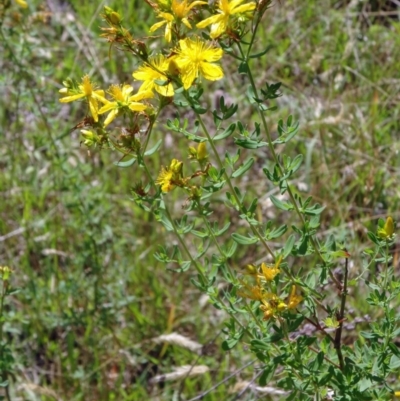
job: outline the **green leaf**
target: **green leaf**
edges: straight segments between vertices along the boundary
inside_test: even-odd
[[[202,232],[195,230],[191,230],[191,233],[196,236],[200,238],[205,238],[209,236],[210,235],[206,232]]]
[[[272,195],[271,196],[270,198],[272,202],[278,209],[282,210],[289,211],[294,209],[293,205],[289,203],[280,201],[279,199]]]
[[[224,227],[219,230],[214,231],[214,235],[217,236],[219,236],[223,234],[227,231],[231,224],[230,222],[229,222],[225,224]]]
[[[367,339],[379,339],[380,336],[376,333],[370,332],[361,331],[360,333],[361,335],[362,336]]]
[[[250,341],[252,351],[269,351],[270,347],[268,344],[270,343],[269,338],[264,338],[261,340],[256,339]]]
[[[273,239],[278,238],[284,234],[287,230],[287,225],[283,225],[276,229],[275,229],[272,231],[267,235],[268,239]]]
[[[132,166],[136,161],[136,158],[132,158],[132,159],[126,161],[114,162],[114,165],[118,167],[125,168]]]
[[[254,237],[249,238],[233,232],[232,237],[234,240],[236,242],[242,245],[250,245],[254,244],[258,242],[258,238]]]
[[[303,155],[300,154],[295,157],[295,158],[292,162],[290,166],[290,170],[294,173],[300,168],[303,158]]]
[[[249,58],[259,58],[266,54],[269,50],[271,50],[273,46],[272,45],[268,45],[265,50],[259,53],[252,55],[249,56]]]
[[[222,342],[222,348],[226,351],[230,350],[231,349],[236,346],[238,342],[239,342],[243,335],[244,331],[241,331],[237,332],[231,337]]]
[[[299,127],[299,123],[298,122],[293,126],[291,126],[292,120],[291,116],[288,117],[286,129],[287,127],[288,129],[287,131],[284,127],[284,123],[281,119],[278,124],[278,129],[279,137],[272,143],[276,144],[280,144],[285,143],[291,140],[298,132]]]
[[[283,259],[284,259],[288,256],[289,256],[294,246],[295,240],[295,235],[293,234],[292,233],[286,241],[283,251]]]
[[[370,379],[363,377],[358,383],[358,388],[360,392],[363,392],[373,386],[374,384]]]
[[[390,369],[397,371],[400,367],[400,358],[394,355],[393,355],[390,361],[389,365]]]
[[[391,342],[388,345],[391,350],[395,356],[399,357],[400,359],[400,350],[397,345]]]
[[[221,133],[213,137],[213,141],[216,141],[224,139],[232,135],[236,128],[236,124],[234,123],[233,122],[230,126]]]
[[[233,104],[224,112],[223,116],[225,120],[228,119],[233,116],[236,112],[238,108],[238,106],[237,104]]]
[[[195,103],[191,105],[192,107],[196,113],[201,115],[206,113],[207,112],[207,108],[202,107],[199,103]]]
[[[156,216],[157,220],[161,222],[163,224],[167,231],[173,231],[173,227],[171,223],[168,218],[164,215],[160,215],[162,216]]]
[[[247,62],[244,61],[239,65],[238,70],[239,74],[243,74],[247,75],[249,71],[249,68]]]
[[[321,350],[321,352],[319,352],[317,356],[314,360],[310,365],[310,366],[314,372],[318,372],[324,360],[324,354]]]
[[[237,248],[237,244],[236,242],[232,242],[232,245],[228,248],[230,249],[224,249],[224,253],[226,257],[227,258],[231,258],[234,254]]]
[[[306,235],[303,239],[303,240],[298,248],[297,253],[299,255],[304,255],[306,254],[308,249],[308,245],[309,237],[307,236]]]
[[[263,100],[256,97],[256,94],[255,94],[252,86],[249,86],[246,92],[248,98],[251,104],[258,103],[262,103]]]
[[[234,138],[234,141],[237,145],[247,149],[255,149],[267,146],[268,144],[267,142],[251,140],[252,139]]]
[[[149,156],[155,153],[160,147],[162,143],[162,142],[161,138],[151,149],[147,150],[144,154],[144,156]]]
[[[305,214],[313,216],[320,215],[325,208],[325,206],[322,206],[322,207],[318,204],[316,204],[312,206],[312,207],[304,209],[304,212]]]
[[[375,235],[374,233],[369,231],[367,234],[371,241],[375,243],[377,245],[379,245],[379,241]]]
[[[180,269],[177,271],[181,272],[184,272],[188,270],[189,270],[191,263],[191,261],[182,261],[178,264],[180,265]]]
[[[244,174],[244,173],[250,169],[254,162],[254,158],[250,158],[239,168],[235,171],[233,172],[232,177],[235,178],[239,177]]]
[[[260,386],[266,386],[271,380],[274,375],[275,371],[277,367],[274,363],[272,363],[265,367],[263,372],[261,376],[260,377],[259,382]]]

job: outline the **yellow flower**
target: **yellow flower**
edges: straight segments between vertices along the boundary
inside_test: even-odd
[[[263,274],[258,276],[259,278],[263,278],[268,282],[273,281],[276,276],[280,273],[279,266],[282,259],[282,255],[280,257],[276,263],[275,266],[268,266],[264,263],[261,264],[261,267]]]
[[[159,93],[164,96],[169,97],[174,96],[174,91],[173,86],[170,82],[165,85],[160,85],[155,82],[157,80],[164,81],[168,81],[168,77],[165,73],[169,70],[169,61],[166,57],[162,55],[157,56],[149,59],[148,63],[138,68],[138,70],[132,74],[134,78],[140,81],[144,81],[139,90],[140,91],[153,90],[153,88]],[[155,68],[151,67],[154,66]]]
[[[280,312],[284,311],[288,307],[285,302],[284,302],[275,294],[271,293],[266,293],[261,301],[262,305],[260,305],[260,309],[264,312],[264,320],[267,320],[271,318],[271,317],[275,318]]]
[[[289,309],[295,309],[298,305],[303,299],[303,297],[299,295],[296,295],[296,287],[294,284],[291,289],[291,293],[290,294],[287,302],[288,306],[286,307]]]
[[[202,21],[195,26],[201,29],[211,25],[211,29],[210,36],[214,39],[222,35],[227,29],[229,22],[230,16],[241,13],[245,13],[253,10],[257,7],[255,2],[251,2],[244,4],[242,4],[244,0],[219,0],[218,5],[218,14],[210,17]]]
[[[98,122],[98,101],[105,102],[106,100],[104,97],[105,95],[103,90],[97,90],[95,86],[92,84],[88,75],[87,75],[82,78],[82,82],[77,89],[67,87],[63,88],[58,92],[65,96],[58,100],[62,103],[66,103],[74,101],[85,97],[88,102],[90,111],[93,117],[94,121]]]
[[[180,71],[182,81],[185,89],[189,89],[194,80],[198,77],[200,72],[206,79],[213,81],[221,79],[224,75],[221,66],[212,63],[217,61],[222,57],[223,53],[222,49],[213,48],[198,39],[194,40],[188,38],[179,41],[180,47],[174,59],[175,62]]]
[[[387,217],[384,227],[380,229],[378,229],[378,235],[380,238],[387,239],[391,238],[394,233],[394,223],[392,217],[388,216],[390,217]]]
[[[240,281],[243,287],[243,289],[238,291],[238,295],[244,298],[248,298],[248,299],[261,301],[263,298],[263,291],[262,287],[258,286],[259,285],[253,286],[250,285],[244,281]]]
[[[162,192],[169,192],[175,188],[175,186],[183,186],[185,183],[182,177],[182,171],[183,163],[174,158],[171,162],[169,167],[162,168],[156,181],[156,184],[160,185]]]
[[[155,31],[164,25],[166,25],[165,32],[165,38],[169,43],[172,38],[172,32],[173,24],[176,23],[182,22],[187,28],[191,29],[191,25],[187,17],[190,11],[196,6],[206,4],[208,3],[205,1],[195,1],[189,4],[188,5],[188,0],[172,0],[170,7],[170,12],[159,12],[157,17],[163,19],[163,21],[157,23],[150,27],[150,33]]]
[[[106,104],[98,111],[98,114],[102,114],[110,111],[104,123],[104,127],[108,125],[117,117],[119,113],[129,110],[138,112],[143,111],[148,107],[144,104],[139,102],[144,99],[153,97],[153,91],[140,91],[135,95],[130,95],[134,88],[130,85],[126,84],[121,87],[117,85],[112,85],[109,90],[109,92],[115,101],[110,102],[104,99]]]
[[[27,5],[26,1],[22,0],[15,0],[15,1],[20,7],[24,8],[28,8],[28,3]]]

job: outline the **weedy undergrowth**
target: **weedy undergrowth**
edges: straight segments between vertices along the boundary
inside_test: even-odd
[[[132,74],[132,82],[116,84],[104,91],[88,74],[79,81],[68,79],[60,91],[62,103],[81,101],[88,114],[75,128],[81,130],[83,144],[92,149],[107,149],[120,153],[117,167],[141,169],[144,178],[132,186],[132,199],[140,208],[153,215],[178,242],[161,245],[155,257],[176,272],[194,271],[192,284],[209,297],[210,302],[228,315],[223,346],[227,351],[241,343],[249,344],[249,349],[263,366],[257,377],[260,385],[271,384],[286,391],[286,400],[388,400],[393,397],[400,360],[400,352],[394,340],[400,334],[398,313],[400,286],[392,268],[390,252],[395,236],[394,219],[379,220],[376,233],[368,233],[373,246],[365,251],[363,273],[356,277],[348,276],[351,257],[344,243],[339,243],[332,235],[324,238],[320,231],[320,217],[325,207],[301,195],[292,182],[303,161],[302,154],[285,154],[285,144],[296,139],[300,124],[291,115],[272,126],[270,121],[276,108],[274,100],[283,95],[280,83],[258,83],[253,61],[267,56],[269,46],[258,52],[255,45],[271,5],[270,1],[221,0],[216,2],[177,0],[146,0],[159,21],[150,28],[149,36],[142,38],[133,37],[121,14],[108,7],[104,7],[102,35],[111,48],[128,53],[140,65]],[[252,175],[257,166],[253,154],[263,147],[269,156],[263,171],[265,179],[278,190],[280,196],[271,196],[270,200],[277,213],[284,213],[288,223],[281,225],[260,215],[257,198],[241,191],[239,183]],[[236,105],[222,95],[213,109],[207,102],[207,93],[212,85],[206,81],[223,81],[227,64],[235,64],[238,86],[246,85],[246,96]],[[345,342],[344,332],[351,321],[360,316],[347,308],[350,288],[364,287],[366,302],[379,318],[372,322],[365,318],[360,335]],[[162,151],[163,140],[154,141],[155,126],[163,124],[169,131],[187,139],[187,154],[164,161],[160,172],[154,170],[152,158]],[[261,247],[265,258],[237,269],[232,262],[236,253]],[[241,119],[240,109],[249,105],[258,113],[257,121]],[[172,191],[178,192],[183,206],[178,211],[170,197]],[[221,209],[228,210],[235,223],[220,221]],[[172,110],[177,117],[165,119],[165,110]]]

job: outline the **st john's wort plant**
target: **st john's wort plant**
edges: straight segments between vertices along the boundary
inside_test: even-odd
[[[157,19],[145,38],[134,37],[120,12],[104,7],[102,36],[111,48],[128,53],[139,65],[132,73],[132,82],[115,83],[105,90],[87,74],[79,80],[67,79],[60,91],[62,103],[80,101],[88,115],[74,127],[81,130],[83,144],[92,149],[115,151],[121,155],[116,166],[142,170],[143,178],[132,187],[133,201],[157,219],[176,238],[177,244],[165,243],[154,256],[176,273],[191,271],[193,285],[208,296],[213,305],[228,315],[223,348],[228,351],[242,342],[248,345],[263,367],[258,376],[261,385],[270,384],[287,391],[286,400],[388,400],[393,397],[400,360],[400,353],[395,341],[400,331],[398,327],[399,285],[391,266],[390,251],[395,236],[393,220],[389,217],[370,237],[376,248],[365,253],[365,274],[352,278],[349,269],[351,256],[345,247],[332,236],[325,238],[320,234],[320,218],[324,207],[301,195],[291,183],[303,160],[302,154],[285,155],[285,144],[296,139],[300,124],[291,116],[277,122],[277,130],[271,131],[269,122],[277,106],[276,99],[282,95],[280,83],[258,83],[254,69],[257,61],[268,53],[269,43],[259,52],[258,35],[271,5],[271,1],[219,0],[214,2],[179,0],[145,0]],[[270,196],[272,206],[285,217],[287,224],[278,224],[278,220],[267,220],[259,211],[259,198],[244,190],[242,183],[256,171],[256,153],[262,148],[268,156],[262,172],[270,188],[276,188],[276,196]],[[214,108],[207,104],[207,92],[212,90],[212,82],[226,79],[225,65],[236,65],[231,82],[247,82],[246,96],[239,104],[229,103],[222,95]],[[161,126],[188,142],[186,155],[177,151],[170,160],[161,159],[162,169],[154,172],[152,160],[162,156],[163,139],[155,140],[155,127]],[[371,319],[361,319],[361,332],[351,330],[358,311],[350,312],[351,292],[359,287],[366,291]],[[245,252],[256,248],[264,256],[259,260],[252,260],[239,270],[233,261]],[[240,109],[252,107],[258,115],[256,121],[242,119]],[[164,110],[173,110],[178,117],[187,113],[191,118],[162,118]],[[172,191],[182,200],[183,208],[177,214]],[[221,219],[221,204],[226,215],[234,216],[236,223]]]

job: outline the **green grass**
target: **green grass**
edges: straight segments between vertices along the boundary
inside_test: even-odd
[[[101,3],[72,1],[72,7],[54,7],[43,21],[39,21],[39,3],[31,1],[29,11],[23,11],[20,22],[7,18],[2,28],[6,41],[0,40],[0,147],[0,264],[14,268],[13,283],[21,291],[8,299],[5,327],[15,360],[10,390],[13,400],[188,400],[218,384],[202,400],[254,400],[261,395],[245,390],[240,397],[230,391],[241,380],[253,380],[258,373],[253,364],[240,371],[253,358],[245,346],[227,353],[221,349],[223,316],[199,299],[200,295],[190,281],[192,271],[181,274],[165,269],[152,255],[163,241],[174,241],[153,218],[130,202],[130,187],[141,178],[139,170],[114,167],[118,154],[85,150],[73,126],[83,117],[78,105],[60,105],[57,92],[66,77],[78,79],[85,73],[92,74],[103,87],[116,82],[130,82],[135,63],[128,55],[114,51],[109,59],[109,46],[99,37]],[[377,218],[390,214],[399,221],[400,126],[399,88],[400,54],[400,21],[394,16],[379,19],[357,8],[350,10],[342,2],[325,0],[301,3],[293,1],[277,2],[270,10],[257,44],[260,49],[273,45],[268,55],[254,63],[260,82],[283,82],[283,97],[277,100],[280,109],[269,117],[274,132],[278,118],[293,114],[301,120],[301,135],[288,149],[287,154],[303,153],[306,160],[295,184],[327,208],[323,215],[323,230],[345,239],[353,258],[352,275],[361,274],[361,253],[368,243],[365,230],[375,228]],[[113,1],[136,35],[144,34],[152,22],[149,7],[140,1]],[[260,167],[242,186],[260,196],[260,214],[269,217],[267,198],[274,190],[263,183],[262,167],[271,164],[267,151],[258,151],[256,165]],[[154,383],[150,379],[184,365],[205,365],[210,369],[208,373],[178,381]],[[154,338],[174,331],[205,346],[200,356],[176,345],[155,344]],[[173,146],[163,151],[153,166],[156,171],[178,153],[186,155],[186,142],[173,134]],[[263,255],[262,250],[254,247],[252,255],[241,254],[232,264],[238,267]],[[363,293],[361,289],[351,295],[350,304],[363,312]],[[155,133],[160,139],[171,135],[160,123]],[[179,194],[172,195],[176,215],[181,214]],[[227,75],[222,87],[226,91],[235,86]],[[257,119],[250,109],[241,111],[251,121]],[[232,90],[229,94],[234,99],[242,99],[243,93]],[[221,215],[221,221],[230,217],[235,224],[235,216]],[[267,400],[279,400],[271,396],[263,396]],[[235,147],[228,145],[226,150],[233,152]],[[284,214],[275,219],[286,221]]]

